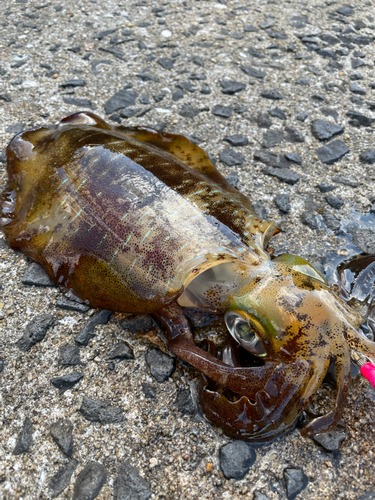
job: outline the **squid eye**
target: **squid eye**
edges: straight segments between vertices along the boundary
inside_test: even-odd
[[[225,321],[228,329],[233,338],[244,348],[251,353],[261,357],[267,356],[267,354],[256,332],[254,325],[251,324],[251,321],[246,319],[241,315],[235,312],[228,312],[225,316]]]

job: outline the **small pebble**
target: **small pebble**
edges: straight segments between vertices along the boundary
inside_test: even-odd
[[[50,430],[51,435],[63,453],[65,453],[69,458],[73,453],[73,426],[72,422],[68,419],[59,419],[51,425]]]
[[[226,479],[232,479],[240,480],[244,478],[249,471],[251,466],[255,463],[256,458],[256,454],[253,448],[247,443],[243,441],[234,441],[221,447],[219,451],[220,467]]]
[[[83,470],[78,475],[75,483],[72,500],[94,500],[98,496],[107,479],[107,470],[103,465],[97,462],[89,462]]]
[[[298,467],[288,467],[283,470],[283,476],[288,500],[294,500],[299,493],[305,489],[308,483],[308,480],[302,469]]]
[[[33,425],[30,418],[26,417],[24,421],[22,429],[18,437],[16,445],[13,451],[13,455],[19,455],[29,450],[32,443],[32,439]]]
[[[146,356],[146,361],[150,369],[151,374],[157,382],[162,383],[168,380],[169,376],[174,372],[176,363],[175,359],[156,348],[152,348],[147,351]]]

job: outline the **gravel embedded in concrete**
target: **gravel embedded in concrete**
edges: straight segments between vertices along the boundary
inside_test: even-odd
[[[293,253],[319,263],[328,257],[345,259],[354,239],[360,250],[373,250],[373,222],[363,229],[358,215],[369,214],[373,205],[375,174],[373,158],[375,113],[374,38],[374,6],[340,0],[334,4],[318,0],[281,2],[232,0],[213,2],[184,1],[167,3],[70,0],[49,2],[2,0],[0,4],[0,153],[1,183],[5,184],[5,148],[13,135],[25,129],[56,124],[62,117],[81,110],[92,111],[111,122],[127,127],[150,126],[158,130],[200,137],[200,145],[217,160],[226,147],[225,136],[242,135],[249,141],[240,148],[245,163],[232,166],[217,162],[220,171],[249,196],[258,213],[266,214],[284,230],[270,242],[274,254]],[[342,419],[349,433],[337,456],[328,455],[310,439],[301,438],[298,429],[257,449],[257,459],[242,480],[226,480],[220,468],[218,449],[232,441],[197,415],[184,414],[174,405],[178,394],[185,394],[198,372],[178,360],[175,372],[161,385],[152,378],[144,354],[155,345],[153,331],[131,333],[120,326],[125,317],[116,313],[92,330],[79,345],[79,370],[84,376],[78,385],[60,395],[49,380],[69,374],[73,363],[60,364],[60,347],[73,344],[95,312],[82,313],[57,307],[61,294],[57,287],[33,286],[21,281],[31,262],[0,240],[0,355],[4,367],[0,374],[3,415],[0,445],[0,489],[7,498],[72,498],[77,477],[90,461],[102,464],[109,475],[97,498],[112,498],[115,481],[125,460],[135,467],[156,499],[178,497],[191,499],[236,498],[271,500],[284,496],[283,471],[288,466],[302,467],[309,483],[297,498],[312,500],[327,498],[368,499],[374,487],[373,470],[375,439],[372,419],[374,403],[363,380],[353,378]],[[310,133],[313,120],[325,120],[345,128],[339,137],[350,151],[333,163],[322,163],[315,154],[323,144]],[[125,418],[118,423],[102,424],[88,420],[79,411],[83,396],[120,407]],[[23,352],[15,345],[32,319],[47,312],[57,320],[42,340]],[[73,423],[75,451],[68,463],[48,432],[54,421],[68,418]],[[263,150],[263,132],[279,130],[286,136],[285,127],[297,130],[306,142],[281,142]],[[108,363],[108,354],[121,340],[132,346],[134,361]],[[22,454],[12,455],[26,418],[32,419],[32,444]],[[335,390],[322,386],[313,403],[322,414],[334,403]],[[335,185],[334,193],[346,202],[340,209],[330,209],[317,185]],[[266,166],[298,174],[299,182],[290,185],[261,170]],[[197,340],[224,333],[222,322],[196,328]],[[221,81],[241,82],[247,87],[231,95],[222,93]],[[273,199],[284,193],[290,197],[291,212],[282,214]],[[301,215],[306,210],[317,223],[313,231],[302,223]],[[252,157],[258,151],[272,154],[265,163]],[[261,93],[274,89],[283,99],[264,98]],[[288,153],[300,155],[304,164],[294,163]],[[353,236],[338,228],[352,226]],[[61,88],[68,81],[85,83]]]

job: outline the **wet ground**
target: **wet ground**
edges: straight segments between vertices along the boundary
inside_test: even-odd
[[[167,132],[186,134],[212,155],[219,170],[250,198],[258,213],[277,222],[284,231],[271,241],[272,253],[294,252],[308,259],[335,281],[336,264],[360,252],[375,253],[375,162],[374,139],[375,82],[374,61],[375,14],[373,2],[294,2],[198,1],[170,2],[82,0],[71,1],[2,0],[0,7],[0,149],[1,185],[6,185],[4,149],[14,134],[24,129],[58,122],[62,117],[80,110],[91,110],[114,124],[151,125]],[[340,429],[323,445],[301,437],[298,429],[264,446],[245,447],[229,439],[197,413],[195,384],[198,374],[183,363],[155,350],[157,337],[146,323],[124,324],[121,314],[105,315],[62,302],[59,290],[48,285],[38,270],[24,278],[31,262],[1,241],[0,264],[0,495],[5,499],[63,498],[246,499],[375,499],[373,462],[375,393],[358,377],[353,377]],[[335,388],[325,384],[311,402],[313,411],[324,413],[334,404]],[[197,330],[197,338],[219,335],[224,325],[216,322]],[[20,340],[31,330],[44,339],[28,347]],[[238,458],[239,464],[235,475],[226,468]],[[29,285],[41,279],[43,286]]]

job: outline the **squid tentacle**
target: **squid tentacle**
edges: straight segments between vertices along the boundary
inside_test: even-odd
[[[344,342],[340,345],[336,344],[333,349],[333,355],[335,360],[337,379],[337,394],[335,404],[335,408],[330,412],[323,416],[317,418],[311,421],[304,426],[301,431],[301,435],[305,437],[310,436],[310,435],[331,430],[338,424],[342,416],[347,395],[350,377],[350,349],[346,342]]]

